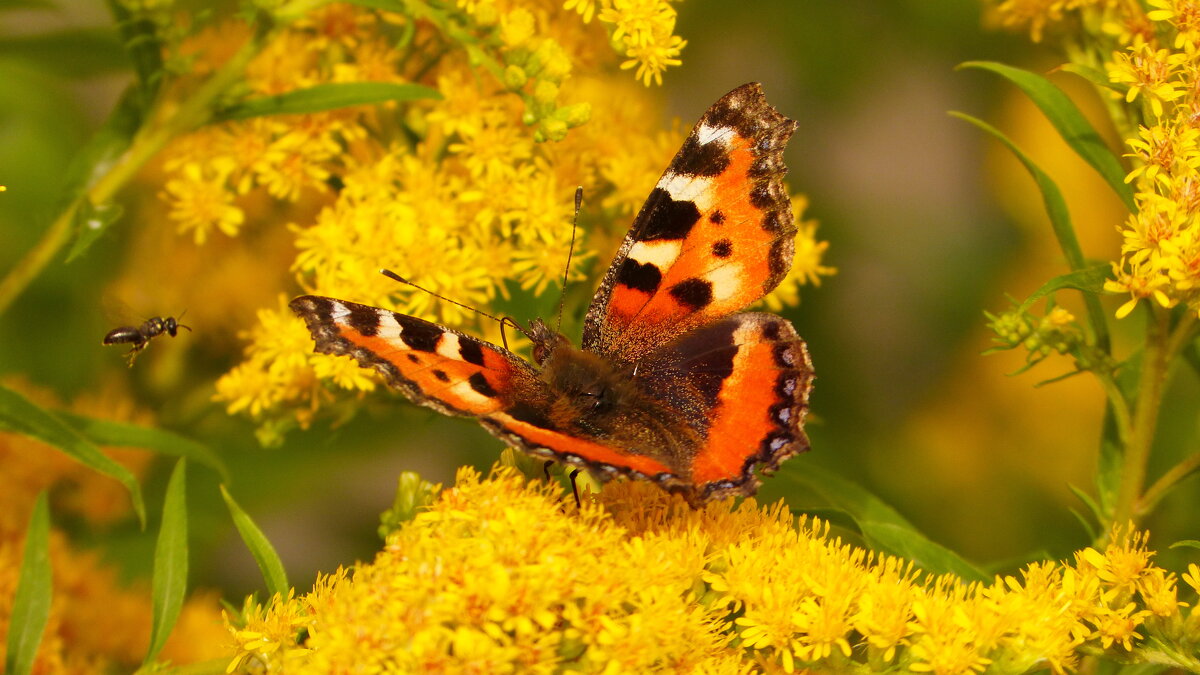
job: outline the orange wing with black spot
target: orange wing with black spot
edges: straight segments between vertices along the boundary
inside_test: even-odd
[[[794,231],[790,203],[781,179],[786,172],[781,153],[796,126],[767,103],[759,84],[747,84],[722,97],[701,118],[641,209],[596,294],[585,320],[583,348],[621,361],[636,362],[658,346],[690,330],[744,308],[777,286],[790,269],[794,248]]]
[[[732,494],[753,495],[760,483],[754,471],[771,472],[784,460],[810,448],[803,428],[814,371],[805,345],[787,319],[767,313],[739,313],[706,325],[684,335],[648,356],[639,372],[645,388],[679,412],[681,420],[700,428],[699,442],[687,452],[684,462],[675,472],[683,484],[670,489],[683,493],[693,504]]]
[[[511,405],[513,401],[538,395],[540,383],[533,368],[507,350],[439,325],[379,308],[320,296],[300,296],[291,301],[290,307],[304,319],[316,342],[316,352],[352,356],[364,367],[373,368],[382,374],[390,385],[402,391],[415,401],[449,415],[483,416],[495,413]]]

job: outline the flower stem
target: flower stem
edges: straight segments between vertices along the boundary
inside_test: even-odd
[[[1193,473],[1200,469],[1200,452],[1196,452],[1180,462],[1166,472],[1148,488],[1137,504],[1136,513],[1140,515],[1150,512],[1172,487]]]
[[[1145,479],[1146,469],[1153,441],[1167,373],[1167,325],[1170,315],[1162,308],[1152,307],[1149,313],[1146,342],[1142,360],[1130,440],[1124,449],[1117,499],[1114,510],[1112,525],[1123,525],[1134,517],[1134,506],[1141,494]]]
[[[201,126],[210,119],[219,97],[241,79],[246,65],[259,51],[269,32],[260,26],[251,39],[167,118],[160,121],[153,111],[146,116],[149,122],[136,133],[130,145],[106,173],[75,197],[59,214],[47,229],[41,239],[0,282],[0,315],[4,312],[70,240],[76,215],[84,204],[103,204],[111,200],[126,183],[173,138]]]
[[[1169,311],[1155,306],[1150,314],[1130,438],[1123,455],[1119,488],[1112,525],[1121,525],[1144,516],[1148,506],[1161,497],[1161,493],[1170,485],[1161,481],[1172,476],[1171,472],[1164,476],[1143,496],[1147,465],[1156,431],[1158,418],[1171,367],[1182,350],[1194,336],[1196,327],[1196,316],[1189,312],[1171,329]]]

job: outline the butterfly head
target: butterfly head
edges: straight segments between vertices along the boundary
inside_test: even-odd
[[[532,357],[535,363],[542,366],[555,350],[562,346],[571,347],[570,342],[565,336],[553,330],[541,319],[533,319],[526,334],[533,343]]]

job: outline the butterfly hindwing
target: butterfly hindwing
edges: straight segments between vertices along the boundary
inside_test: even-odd
[[[701,118],[641,209],[596,294],[585,320],[583,348],[632,363],[675,336],[750,305],[778,285],[790,268],[795,240],[790,203],[781,181],[786,171],[781,153],[796,126],[767,103],[759,84],[747,84],[722,97]]]
[[[766,313],[739,313],[713,322],[686,334],[645,358],[645,387],[668,397],[670,407],[680,411],[682,420],[698,426],[701,433],[695,447],[689,448],[685,465],[677,468],[678,475],[686,480],[688,501],[698,502],[730,494],[753,494],[758,484],[755,468],[773,472],[784,459],[808,449],[808,441],[802,429],[814,372],[805,345],[787,319]]]

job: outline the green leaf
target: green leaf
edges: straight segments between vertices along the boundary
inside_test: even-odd
[[[1011,150],[1031,174],[1042,193],[1044,205],[1061,249],[1072,271],[1077,272],[1085,269],[1084,258],[1076,237],[1066,204],[1059,189],[1052,179],[1046,174],[1002,132],[983,121],[963,113],[951,112],[952,115],[972,124],[993,136]],[[1096,295],[1086,291],[1083,296],[1088,316],[1088,322],[1094,334],[1097,347],[1104,352],[1109,352],[1110,339],[1105,315]]]
[[[206,445],[169,431],[109,420],[88,417],[61,411],[60,418],[78,432],[98,445],[128,446],[142,448],[162,454],[187,458],[209,467],[218,472],[224,482],[231,482],[229,470],[221,458]]]
[[[359,82],[355,83],[327,83],[278,95],[250,99],[234,105],[217,113],[215,121],[237,120],[269,115],[312,113],[358,105],[373,104],[391,101],[406,101],[426,99],[442,99],[441,94],[434,89],[420,85],[379,82]]]
[[[1137,211],[1132,188],[1125,182],[1126,172],[1119,160],[1067,95],[1045,78],[1034,73],[995,62],[972,61],[961,64],[959,68],[974,68],[990,71],[1007,79],[1025,92],[1058,131],[1066,143],[1101,175],[1133,214]]]
[[[1090,294],[1100,294],[1103,290],[1104,282],[1112,278],[1112,268],[1110,264],[1104,263],[1057,276],[1047,282],[1032,294],[1019,306],[1018,311],[1026,311],[1038,300],[1062,289],[1074,289]]]
[[[220,485],[220,491],[233,519],[234,524],[262,572],[269,593],[283,598],[287,597],[290,587],[283,564],[273,546],[254,522],[240,507],[229,493],[224,485]]]
[[[181,458],[177,462],[169,481],[164,500],[162,522],[155,550],[154,568],[152,586],[152,623],[150,645],[144,664],[152,662],[165,643],[178,618],[185,599],[188,570],[188,531],[186,493],[186,458]]]
[[[5,672],[11,675],[28,675],[32,670],[34,662],[49,616],[52,598],[52,570],[49,557],[49,541],[50,519],[46,491],[37,496],[26,537],[24,554],[13,602],[7,638],[7,650],[5,660]]]
[[[1089,541],[1097,541],[1099,534],[1097,530],[1087,518],[1075,508],[1069,506],[1069,510],[1080,524]]]
[[[783,472],[774,480],[794,482],[801,491],[814,495],[824,503],[848,514],[858,527],[868,545],[874,549],[910,560],[923,569],[936,574],[953,573],[968,581],[986,581],[988,577],[952,551],[930,540],[892,508],[859,486],[810,463],[802,472]]]
[[[1128,92],[1128,86],[1124,85],[1120,85],[1112,82],[1105,71],[1086,65],[1073,63],[1069,63],[1060,66],[1058,69],[1062,71],[1071,73],[1079,76],[1096,86],[1106,88],[1118,93],[1123,97]]]
[[[1068,483],[1069,488],[1078,499],[1086,505],[1097,522],[1101,523],[1106,522],[1106,517],[1099,504],[1088,494],[1081,489]],[[1090,523],[1084,521],[1085,529],[1088,529],[1091,536],[1095,538],[1094,533],[1090,531],[1093,529]]]
[[[99,178],[109,173],[129,147],[142,119],[142,111],[138,102],[139,90],[136,85],[129,85],[114,110],[104,124],[80,150],[67,169],[61,201],[64,206],[73,203],[83,194],[88,191]],[[116,217],[102,219],[100,228],[88,228],[88,214],[84,206],[75,217],[75,241],[72,245],[67,258],[68,262],[78,258],[95,242]],[[120,214],[110,209],[102,211],[107,215]]]
[[[1111,524],[1111,515],[1114,511],[1120,487],[1123,451],[1123,447],[1116,430],[1116,424],[1111,422],[1112,416],[1106,405],[1104,429],[1100,443],[1100,449],[1097,460],[1096,483],[1100,505],[1100,512],[1104,515],[1100,522],[1106,526]]]
[[[133,506],[141,524],[145,525],[145,509],[140,486],[131,472],[104,454],[91,442],[82,436],[52,413],[38,406],[16,392],[0,385],[0,430],[12,431],[38,440],[57,448],[87,466],[122,483],[130,493]]]
[[[1200,541],[1196,540],[1181,540],[1168,545],[1171,549],[1184,547],[1189,548],[1200,549]]]
[[[119,204],[113,203],[94,205],[89,201],[85,200],[74,215],[75,227],[75,237],[65,262],[70,263],[81,255],[114,223],[118,220],[123,213],[123,209]]]

